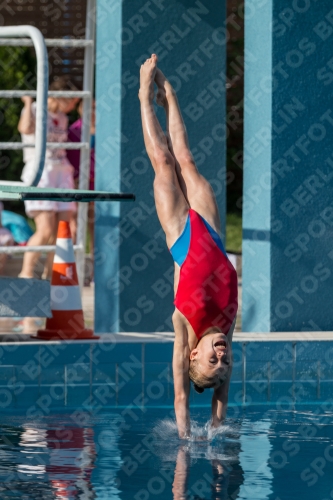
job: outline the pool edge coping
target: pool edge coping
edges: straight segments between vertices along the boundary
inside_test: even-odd
[[[16,333],[0,333],[0,345],[9,344],[26,344],[30,345],[37,344],[58,344],[63,343],[72,344],[85,343],[83,344],[118,343],[172,343],[174,340],[174,332],[161,332],[157,333],[153,332],[128,332],[106,333],[98,333],[100,339],[79,339],[75,340],[71,339],[61,340],[43,340],[32,338],[30,334]],[[258,333],[242,332],[235,332],[233,336],[233,342],[304,342],[327,341],[333,341],[333,331],[327,332],[310,332],[262,332]]]

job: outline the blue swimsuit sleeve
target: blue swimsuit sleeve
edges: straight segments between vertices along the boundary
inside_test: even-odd
[[[190,242],[190,219],[189,215],[188,215],[183,232],[169,250],[172,256],[174,261],[180,266],[182,265],[186,258],[189,250]]]

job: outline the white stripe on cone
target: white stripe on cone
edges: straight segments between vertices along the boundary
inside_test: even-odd
[[[55,255],[54,259],[54,263],[73,263],[75,262],[75,258],[72,239],[58,238],[57,237]]]
[[[79,286],[61,286],[51,285],[51,310],[61,310],[65,311],[72,310],[82,310],[82,305]]]

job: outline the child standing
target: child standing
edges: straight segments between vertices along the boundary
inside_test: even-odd
[[[24,202],[27,215],[35,220],[36,230],[28,242],[27,246],[51,245],[55,243],[58,220],[69,220],[71,212],[75,209],[75,204],[71,202],[60,202],[48,200],[30,200]],[[73,168],[67,158],[65,149],[46,149],[44,171],[37,187],[70,189],[74,189]],[[47,142],[67,142],[68,129],[68,119],[66,115],[76,106],[77,98],[60,98],[48,97],[47,127]],[[35,143],[35,127],[36,105],[29,96],[22,98],[24,105],[18,127],[23,143]],[[34,148],[24,148],[24,159],[25,165],[21,177],[24,182],[31,183],[34,177],[34,162],[35,152]],[[24,259],[20,277],[30,278],[34,276],[34,269],[39,256],[38,252],[25,252]],[[60,78],[50,85],[50,90],[73,90],[66,78]],[[44,277],[50,278],[53,256],[49,253],[47,266],[44,272]]]

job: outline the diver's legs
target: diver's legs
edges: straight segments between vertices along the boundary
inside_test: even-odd
[[[189,147],[189,143],[185,125],[180,110],[176,93],[173,88],[159,68],[156,68],[155,81],[158,87],[157,100],[158,104],[162,105],[166,111],[168,132],[171,150],[176,160],[177,172],[179,183],[190,206],[204,217],[216,230],[220,231],[220,221],[218,209],[214,193],[210,184],[198,171]]]
[[[176,172],[175,160],[168,147],[167,139],[166,138],[156,116],[153,105],[154,91],[154,78],[156,70],[157,56],[153,54],[141,67],[140,72],[140,84],[139,97],[140,101],[142,125],[145,145],[149,157],[155,172],[154,189],[155,202],[158,216],[163,229],[165,232],[168,246],[171,247],[183,230],[187,216],[189,207],[179,184]]]

